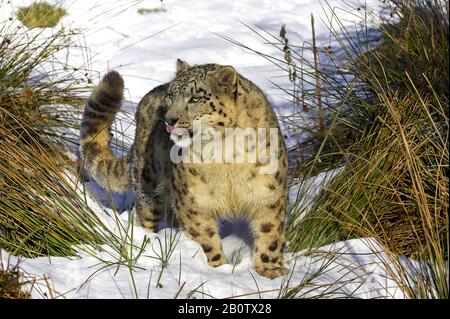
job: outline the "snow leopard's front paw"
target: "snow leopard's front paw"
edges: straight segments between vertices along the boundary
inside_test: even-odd
[[[222,253],[218,253],[215,255],[211,256],[207,256],[208,258],[208,264],[212,267],[217,267],[228,263],[228,260],[226,256]]]
[[[271,268],[260,266],[259,267],[255,267],[256,272],[262,276],[272,279],[288,274],[288,269],[284,267],[277,267]]]

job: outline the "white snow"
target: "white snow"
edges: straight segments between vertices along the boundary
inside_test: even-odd
[[[108,198],[93,183],[87,186],[92,193],[89,202],[102,219],[119,236],[118,219],[124,230],[133,228],[133,255],[137,256],[140,246],[144,249],[132,265],[132,271],[115,250],[106,245],[94,254],[87,254],[82,246],[77,258],[45,257],[32,259],[20,258],[20,267],[26,273],[27,279],[36,280],[32,292],[34,298],[220,298],[228,297],[245,298],[274,298],[291,288],[301,285],[299,297],[312,297],[320,294],[324,297],[341,297],[350,295],[363,298],[382,298],[403,297],[401,291],[387,273],[385,266],[387,258],[373,239],[357,239],[322,248],[318,251],[285,254],[290,275],[272,280],[259,276],[252,268],[251,237],[244,222],[225,223],[222,233],[225,254],[232,263],[213,269],[208,266],[206,258],[199,245],[174,229],[165,228],[155,235],[129,223],[130,211],[126,210],[119,215],[99,203],[108,204]],[[328,45],[322,3],[316,0],[279,1],[265,0],[163,0],[134,1],[128,0],[102,0],[84,1],[66,0],[62,2],[68,13],[59,26],[82,29],[84,34],[79,43],[89,48],[90,57],[75,47],[69,50],[68,63],[75,67],[88,68],[94,84],[109,69],[117,69],[125,77],[130,112],[143,95],[156,85],[169,81],[174,76],[176,58],[181,58],[192,64],[215,63],[234,66],[239,72],[261,87],[273,103],[278,114],[282,115],[290,111],[284,93],[274,87],[270,80],[287,89],[291,86],[285,73],[262,57],[223,39],[218,34],[229,37],[265,54],[282,57],[280,51],[262,40],[244,25],[258,26],[277,36],[282,24],[286,22],[290,44],[300,44],[311,39],[310,15],[315,14],[319,45]],[[316,180],[306,181],[302,187],[297,186],[291,190],[291,204],[297,196],[298,189],[303,189],[302,202],[296,203],[306,210],[323,185],[323,175]],[[25,0],[16,0],[7,5],[3,1],[0,7],[0,19],[9,18],[18,7],[33,2]],[[343,21],[348,25],[357,24],[360,14],[356,7],[353,11],[341,13]],[[130,207],[133,194],[115,196],[116,206]],[[3,263],[15,264],[19,259],[2,251],[1,256]],[[159,8],[163,11],[141,15],[136,12],[140,8]],[[329,0],[330,6],[348,7],[343,1]],[[161,268],[161,258],[171,252],[167,267]],[[379,5],[377,0],[365,1],[370,11]],[[130,124],[124,133],[133,139],[134,126]],[[173,250],[161,248],[171,241],[175,244]],[[319,275],[310,281],[319,270]]]
[[[224,253],[232,260],[238,260],[233,264],[226,264],[211,270],[199,245],[173,230],[167,228],[156,234],[146,234],[142,229],[135,229],[135,242],[140,243],[146,235],[149,241],[143,253],[133,265],[132,273],[126,264],[117,267],[118,257],[116,252],[99,251],[95,256],[82,252],[78,258],[46,257],[31,259],[20,259],[20,269],[26,273],[26,279],[34,284],[32,292],[34,298],[50,297],[59,298],[204,298],[275,298],[287,292],[287,288],[301,287],[297,297],[303,298],[320,296],[324,298],[348,297],[365,298],[400,298],[404,296],[393,280],[386,276],[387,270],[382,260],[388,260],[374,241],[369,238],[352,240],[324,247],[310,255],[302,253],[286,254],[286,259],[290,272],[286,277],[271,280],[260,276],[252,269],[251,248],[239,238],[233,234],[223,239]],[[172,253],[168,266],[164,269],[158,286],[158,277],[161,271],[161,263],[158,256],[167,252],[160,248],[158,239],[163,242],[173,240],[177,243]],[[14,265],[17,261],[15,257],[9,256],[9,263]],[[3,252],[2,257],[5,264],[9,255]]]

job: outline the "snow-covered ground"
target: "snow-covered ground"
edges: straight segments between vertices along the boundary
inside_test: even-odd
[[[117,253],[113,251],[98,252],[94,258],[91,254],[81,253],[78,258],[44,257],[33,259],[20,259],[20,269],[26,273],[26,279],[33,284],[32,297],[37,298],[252,298],[276,298],[297,287],[299,291],[296,297],[303,298],[313,297],[332,298],[404,298],[403,293],[389,276],[380,259],[388,259],[381,253],[376,255],[374,251],[381,251],[372,239],[359,239],[339,243],[333,246],[326,246],[310,255],[299,253],[285,255],[290,272],[287,276],[272,280],[259,276],[252,268],[251,249],[239,236],[231,235],[223,239],[224,252],[232,260],[236,259],[235,264],[226,264],[212,270],[208,265],[200,246],[180,233],[176,233],[167,228],[156,234],[147,234],[141,229],[135,229],[135,239],[138,244],[147,235],[149,242],[145,250],[133,266],[133,272],[125,265],[118,267]],[[177,243],[172,253],[169,263],[158,282],[162,264],[158,256],[165,253],[160,247],[159,240],[163,242],[173,240]],[[3,251],[2,256],[3,262],[7,263],[8,255]],[[9,263],[15,265],[16,257],[9,257]]]
[[[291,87],[286,74],[267,60],[221,38],[218,34],[229,37],[265,54],[282,57],[280,51],[260,39],[243,24],[258,26],[277,36],[282,24],[286,22],[290,43],[300,44],[311,39],[310,15],[314,14],[316,21],[316,32],[322,46],[327,45],[327,31],[323,22],[325,1],[307,0],[274,1],[270,0],[163,0],[132,1],[128,0],[100,0],[86,1],[64,0],[63,4],[68,13],[58,27],[78,28],[85,33],[80,44],[89,48],[88,57],[85,50],[70,49],[67,58],[70,65],[80,68],[88,68],[95,84],[108,69],[117,69],[125,77],[130,112],[144,94],[156,85],[169,81],[174,76],[176,59],[181,58],[192,64],[215,63],[234,66],[238,71],[261,87],[273,103],[279,116],[289,112],[287,97],[270,82],[272,81],[285,88]],[[164,229],[154,235],[137,226],[133,227],[133,244],[143,248],[131,271],[127,265],[117,266],[120,256],[108,246],[94,255],[81,251],[79,257],[69,258],[46,257],[20,260],[20,267],[29,279],[36,278],[32,297],[87,298],[221,298],[225,297],[274,298],[294,287],[302,287],[298,297],[309,297],[320,294],[324,297],[338,297],[349,296],[365,298],[386,297],[403,297],[402,293],[389,277],[382,261],[387,259],[373,239],[353,240],[322,248],[317,252],[286,254],[286,260],[290,273],[285,277],[272,280],[259,276],[252,268],[251,237],[244,222],[225,225],[222,232],[225,253],[233,263],[213,269],[208,266],[205,255],[198,244],[172,229]],[[117,235],[129,226],[130,211],[126,210],[119,215],[97,202],[105,202],[99,189],[93,184],[88,187],[94,194],[89,200],[93,208]],[[325,173],[303,185],[301,206],[308,208],[326,177]],[[18,7],[33,2],[24,0],[14,0],[10,3],[1,2],[0,19],[8,19]],[[354,11],[341,12],[341,19],[348,25],[356,24],[361,13],[355,0]],[[1,258],[4,263],[16,264],[17,258],[2,251]],[[343,1],[328,0],[328,5],[349,8]],[[378,0],[365,1],[368,10],[377,9]],[[158,12],[139,14],[138,8],[159,8]],[[295,186],[290,192],[292,204],[300,187]],[[130,124],[125,132],[131,139],[135,128]],[[117,200],[127,205],[131,200],[129,193],[127,198]],[[170,257],[166,266],[162,268],[161,258]],[[173,243],[173,249],[164,248],[169,241]]]

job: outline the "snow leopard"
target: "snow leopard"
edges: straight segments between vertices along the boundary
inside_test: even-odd
[[[285,220],[287,215],[288,195],[287,179],[288,161],[286,148],[273,107],[260,88],[228,65],[208,64],[192,65],[177,59],[175,77],[169,82],[155,87],[142,98],[137,107],[135,116],[136,128],[134,141],[127,155],[123,157],[116,157],[111,150],[111,125],[123,102],[124,81],[117,71],[109,71],[94,89],[84,109],[80,132],[80,151],[84,167],[89,175],[108,191],[122,192],[133,188],[135,195],[135,210],[138,221],[144,228],[157,233],[159,222],[164,218],[175,227],[181,227],[188,238],[200,244],[210,266],[215,267],[228,263],[222,247],[219,229],[219,220],[243,217],[248,220],[254,238],[253,261],[255,271],[261,275],[272,279],[288,273],[283,258],[285,247]],[[277,138],[275,142],[268,138],[262,147],[263,151],[276,146],[275,167],[271,173],[264,173],[260,170],[267,161],[245,162],[174,162],[170,154],[180,136],[173,133],[184,129],[193,138],[193,121],[222,133],[227,129],[276,129]],[[254,155],[262,145],[253,145],[242,151],[237,147],[232,150],[231,157]],[[244,139],[248,146],[254,136],[250,134]],[[262,140],[259,135],[255,139]]]

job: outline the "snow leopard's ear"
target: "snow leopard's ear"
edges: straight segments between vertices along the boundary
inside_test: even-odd
[[[237,78],[237,73],[233,67],[231,66],[223,66],[212,74],[213,81],[214,87],[220,91],[225,93],[230,93],[230,94],[235,91]]]
[[[176,73],[177,75],[182,72],[186,70],[191,67],[187,62],[183,61],[182,60],[178,58],[176,62]]]

